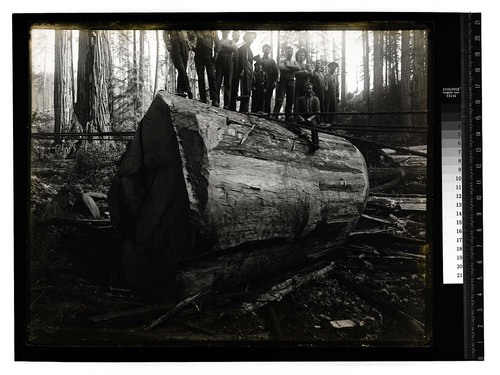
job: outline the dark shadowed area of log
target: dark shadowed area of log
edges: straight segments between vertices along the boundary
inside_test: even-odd
[[[344,138],[320,134],[320,149],[313,154],[309,153],[309,143],[274,121],[215,108],[198,102],[161,92],[153,101],[123,159],[108,196],[112,222],[125,237],[122,258],[126,272],[134,284],[158,289],[172,283],[176,274],[185,293],[262,276],[320,251],[342,243],[359,218],[365,206],[368,190],[368,173],[362,154]]]

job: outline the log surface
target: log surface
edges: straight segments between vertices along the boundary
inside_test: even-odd
[[[111,216],[114,224],[126,237],[123,252],[125,269],[133,281],[165,281],[160,275],[175,273],[175,265],[179,260],[234,248],[244,251],[259,248],[257,259],[250,257],[253,268],[266,261],[265,252],[266,247],[284,252],[288,249],[304,256],[304,251],[297,246],[297,242],[317,243],[323,241],[329,245],[342,242],[356,223],[364,209],[368,192],[368,177],[366,165],[360,151],[343,138],[320,134],[320,149],[313,154],[309,153],[309,143],[276,122],[208,106],[199,102],[160,92],[144,117],[135,136],[124,157],[118,173],[108,195]],[[241,263],[246,257],[230,255],[231,259]],[[313,246],[316,253],[321,246]],[[294,254],[285,254],[289,259]]]

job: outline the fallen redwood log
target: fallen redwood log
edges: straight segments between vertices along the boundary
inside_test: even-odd
[[[133,285],[164,290],[177,279],[185,296],[220,284],[227,285],[255,277],[262,277],[321,250],[343,243],[364,210],[368,192],[368,176],[365,163],[360,151],[342,137],[320,134],[320,149],[313,154],[309,153],[309,142],[272,120],[231,112],[162,92],[157,96],[141,122],[136,134],[123,157],[120,167],[108,194],[109,208],[113,225],[125,236],[122,253],[124,269]]]

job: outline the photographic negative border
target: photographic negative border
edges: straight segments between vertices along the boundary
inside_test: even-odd
[[[16,360],[59,361],[222,361],[262,360],[266,361],[301,360],[463,360],[464,317],[463,313],[464,299],[461,286],[442,285],[442,260],[439,255],[442,241],[441,226],[441,165],[440,134],[437,130],[440,119],[438,100],[443,82],[460,83],[462,74],[460,29],[461,14],[457,13],[228,13],[219,14],[202,13],[94,14],[13,14],[14,75],[14,109],[15,213],[15,346]],[[132,29],[140,25],[149,25],[153,28],[193,29],[193,24],[198,29],[241,29],[242,24],[252,29],[316,29],[332,25],[339,29],[367,27],[371,29],[392,27],[397,30],[402,29],[425,28],[429,30],[430,54],[430,66],[428,77],[428,101],[430,110],[428,148],[428,195],[435,198],[428,200],[428,238],[432,238],[432,290],[428,298],[432,308],[428,319],[432,321],[432,343],[426,347],[392,347],[384,345],[371,347],[353,347],[326,345],[311,347],[299,347],[284,343],[270,343],[257,346],[233,342],[219,346],[191,343],[162,347],[40,347],[27,345],[26,331],[29,321],[27,302],[29,273],[27,268],[29,253],[29,207],[30,99],[30,78],[29,43],[30,28],[35,25],[46,25],[50,27],[100,29]]]

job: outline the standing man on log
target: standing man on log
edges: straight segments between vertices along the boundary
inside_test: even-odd
[[[276,99],[275,107],[273,112],[276,114],[280,113],[283,102],[286,96],[285,114],[287,121],[293,120],[292,115],[292,108],[294,104],[295,84],[295,74],[300,68],[296,61],[292,61],[293,53],[293,48],[289,45],[285,50],[286,57],[280,62],[278,66],[280,73],[280,79]]]
[[[256,32],[246,32],[243,38],[245,44],[241,46],[238,50],[238,69],[240,77],[241,86],[240,99],[240,107],[239,112],[248,112],[249,108],[249,103],[252,85],[252,79],[253,71],[252,67],[253,59],[253,53],[251,49],[251,45],[256,37]]]
[[[325,105],[324,112],[336,112],[339,101],[339,89],[338,80],[335,71],[339,64],[335,62],[331,62],[328,66],[329,71],[325,78]],[[326,116],[328,123],[333,123],[334,115],[330,114]]]
[[[236,53],[235,51],[232,56],[233,71],[231,83],[231,92],[229,104],[229,109],[236,112],[236,100],[238,93],[239,78],[238,63],[238,53],[236,48]],[[238,42],[240,38],[240,32],[235,29],[232,33],[232,41],[235,47],[236,47]]]
[[[220,103],[220,92],[223,79],[224,81],[224,109],[229,109],[231,98],[232,85],[233,67],[233,54],[238,52],[237,51],[236,43],[232,40],[228,40],[229,30],[222,30],[222,38],[219,43],[220,45],[215,67],[216,67],[216,74],[218,102]]]
[[[295,112],[298,114],[295,116],[297,123],[316,127],[318,123],[318,118],[320,111],[320,102],[317,96],[314,95],[313,89],[313,85],[310,83],[306,83],[304,87],[305,95],[299,98],[296,105]],[[312,141],[311,152],[315,152],[319,147],[319,138],[317,130],[311,130],[311,135]],[[300,135],[302,134],[302,130],[296,132]]]
[[[302,48],[297,51],[296,55],[296,59],[299,69],[295,74],[296,80],[295,92],[295,96],[296,102],[301,97],[305,95],[305,85],[309,82],[312,77],[312,70],[308,63],[306,58],[307,54],[306,49]]]
[[[276,61],[270,57],[271,45],[265,44],[262,48],[263,56],[261,60],[263,67],[263,71],[267,74],[269,86],[265,94],[265,102],[263,111],[266,113],[271,113],[271,101],[274,90],[276,88],[276,84],[278,77],[278,70]]]
[[[313,72],[311,81],[313,85],[313,90],[316,95],[320,101],[321,109],[324,110],[324,104],[325,82],[325,78],[321,68],[321,63],[318,59],[318,61],[316,61],[315,68]]]
[[[201,31],[191,31],[190,36],[195,46],[193,49],[195,53],[194,60],[198,78],[198,84],[200,97],[200,101],[206,103],[207,101],[205,81],[204,75],[206,70],[208,79],[210,99],[212,105],[218,107],[219,105],[217,90],[215,70],[215,62],[217,58],[219,45],[219,39],[215,30],[203,30]]]
[[[187,32],[180,30],[165,30],[163,35],[166,48],[178,73],[177,81],[176,94],[184,97],[188,96],[191,100],[193,97],[187,73],[188,57],[189,50]]]
[[[261,113],[264,111],[266,94],[269,88],[269,81],[268,77],[266,73],[263,69],[262,59],[258,59],[255,64],[255,71],[253,75],[252,94],[252,112],[255,113],[259,112]]]

